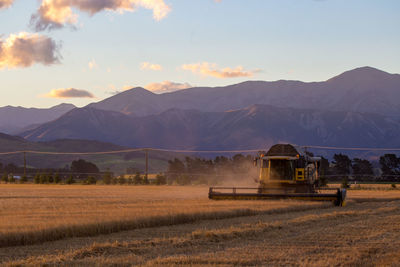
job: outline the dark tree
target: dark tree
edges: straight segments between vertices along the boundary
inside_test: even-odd
[[[76,160],[71,163],[71,171],[75,173],[86,174],[100,173],[98,168],[94,163],[87,161],[86,161],[82,159],[78,159],[80,160]]]
[[[388,180],[399,180],[400,176],[400,158],[399,158],[394,154],[386,154],[383,156],[381,156],[379,162],[381,166],[382,176],[383,179]]]
[[[351,167],[351,163],[352,163],[348,156],[343,154],[335,154],[333,164],[335,165],[333,169],[335,177],[336,176],[338,176],[338,178],[347,178],[350,173]]]
[[[15,164],[11,163],[10,163],[5,166],[4,167],[5,172],[10,173],[14,173],[18,172],[18,168]]]
[[[168,173],[175,174],[184,173],[185,171],[185,165],[182,161],[177,158],[173,159],[175,160],[169,160],[168,163]]]
[[[352,162],[353,175],[355,179],[363,181],[368,180],[372,180],[374,175],[373,171],[373,167],[371,163],[367,160],[364,159],[354,158]]]

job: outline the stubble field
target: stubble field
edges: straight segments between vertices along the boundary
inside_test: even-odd
[[[0,264],[5,265],[148,265],[303,265],[325,266],[338,265],[379,265],[396,266],[400,260],[400,190],[361,189],[348,192],[348,205],[344,207],[335,207],[330,203],[281,200],[271,201],[213,201],[207,199],[208,187],[174,186],[77,186],[29,185],[0,185]]]

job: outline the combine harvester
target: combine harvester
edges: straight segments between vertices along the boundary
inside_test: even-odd
[[[259,155],[253,162],[256,167],[259,163],[260,169],[259,184],[258,188],[230,187],[209,187],[209,198],[215,200],[257,200],[280,199],[291,199],[317,201],[331,201],[337,206],[345,206],[346,189],[321,187],[318,174],[321,163],[321,157],[312,157],[300,148],[289,144],[278,144],[271,147],[267,153]]]

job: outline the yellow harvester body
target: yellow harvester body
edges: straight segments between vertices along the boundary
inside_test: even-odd
[[[261,154],[254,160],[255,166],[259,166],[259,186],[255,188],[215,187],[211,187],[209,191],[209,199],[217,199],[261,200],[266,199],[281,199],[279,198],[306,200],[323,201],[333,201],[337,206],[343,206],[346,195],[346,189],[322,188],[319,187],[319,171],[321,158],[310,156],[300,148],[294,146],[289,144],[278,144],[271,147],[266,154]],[[328,191],[333,189],[337,193],[322,193],[322,191]],[[223,192],[227,190],[231,190],[231,192]]]

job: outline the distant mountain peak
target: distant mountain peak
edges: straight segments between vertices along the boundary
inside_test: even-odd
[[[125,95],[128,94],[132,94],[140,96],[149,95],[154,95],[154,93],[142,87],[134,87],[136,88],[129,89],[121,93]]]
[[[337,81],[344,81],[346,82],[350,80],[366,80],[366,81],[374,79],[375,80],[385,79],[392,76],[393,75],[389,73],[369,66],[363,66],[365,67],[360,67],[355,69],[344,72],[343,73],[328,80],[328,82]]]
[[[66,109],[71,109],[69,110],[76,108],[76,106],[72,104],[68,103],[62,103],[60,104],[59,104],[50,108],[51,109],[61,109],[65,110]]]

